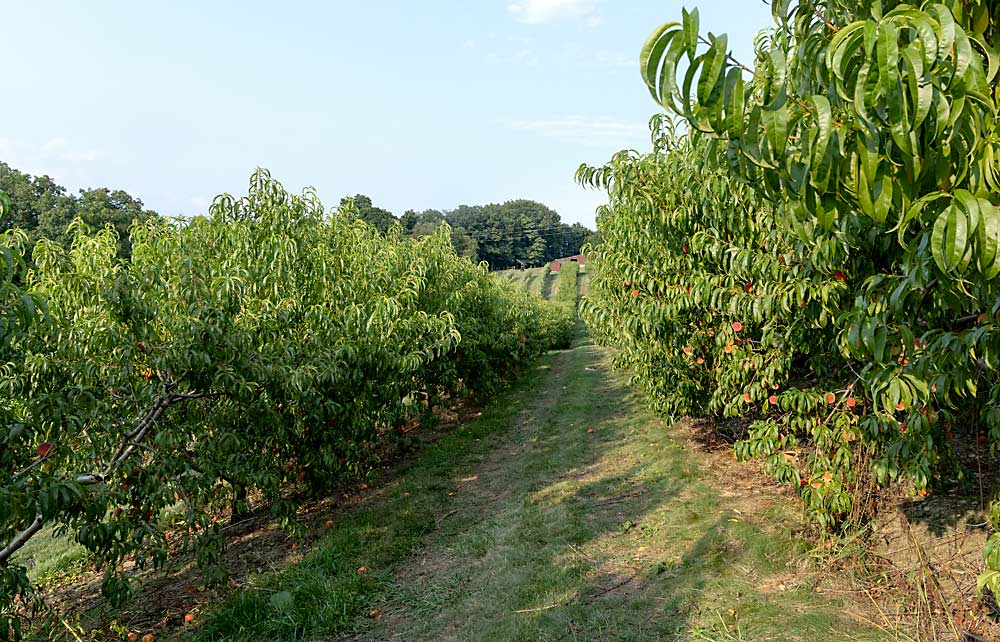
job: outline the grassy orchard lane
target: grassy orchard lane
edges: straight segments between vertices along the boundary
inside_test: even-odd
[[[391,640],[633,640],[638,641],[689,639],[816,640],[837,631],[839,640],[878,640],[881,633],[858,626],[845,612],[846,603],[814,589],[835,591],[830,575],[802,567],[807,545],[790,537],[784,523],[797,524],[794,499],[772,491],[755,494],[734,481],[729,457],[694,452],[683,440],[683,427],[669,428],[644,410],[608,369],[608,354],[585,337],[581,326],[570,350],[549,354],[478,419],[431,446],[419,461],[382,489],[379,497],[348,515],[299,564],[268,578],[202,622],[198,640],[288,640],[292,639]]]
[[[411,240],[395,228],[384,235],[362,220],[352,203],[329,211],[311,190],[291,195],[262,168],[253,174],[246,197],[219,196],[207,215],[185,221],[154,219],[131,227],[131,259],[122,260],[115,231],[74,226],[71,248],[43,239],[33,246],[31,271],[18,259],[24,235],[0,234],[7,272],[0,274],[0,362],[12,364],[0,371],[0,641],[60,628],[60,611],[41,612],[39,588],[85,567],[95,568],[108,608],[147,607],[135,593],[145,572],[163,574],[179,556],[196,563],[206,588],[226,585],[225,544],[232,543],[225,519],[259,507],[287,531],[309,498],[329,493],[332,483],[365,476],[408,428],[442,400],[460,394],[486,400],[550,348],[570,346],[576,318],[573,311],[541,300],[456,254],[446,229]],[[85,622],[115,628],[102,612]],[[66,545],[78,541],[88,554]]]

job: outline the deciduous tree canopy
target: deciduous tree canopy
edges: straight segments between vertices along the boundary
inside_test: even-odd
[[[72,235],[68,230],[71,222],[78,217],[91,228],[100,229],[110,225],[118,232],[120,257],[131,256],[131,241],[128,230],[134,220],[145,221],[158,215],[144,207],[142,201],[121,190],[111,190],[104,188],[81,190],[79,196],[74,196],[47,176],[32,176],[12,168],[0,161],[0,190],[8,194],[12,205],[0,219],[0,231],[18,228],[28,233],[28,251],[41,238],[49,238],[67,247]]]
[[[558,213],[542,203],[526,199],[518,199],[499,204],[475,205],[462,205],[451,211],[428,209],[422,211],[408,210],[397,220],[386,210],[373,206],[370,197],[359,194],[353,198],[359,218],[368,222],[384,233],[397,221],[402,227],[405,235],[415,237],[429,236],[443,223],[450,224],[452,242],[457,253],[477,261],[486,261],[492,269],[503,269],[523,265],[540,265],[553,259],[577,254],[593,232],[579,223],[569,225],[562,222]],[[346,197],[341,203],[346,205]]]

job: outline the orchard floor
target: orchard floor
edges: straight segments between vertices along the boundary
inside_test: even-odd
[[[245,589],[220,605],[199,607],[195,625],[160,631],[161,637],[209,640],[477,641],[838,640],[908,640],[880,626],[878,620],[838,574],[827,571],[810,555],[811,545],[794,534],[799,522],[795,498],[761,481],[758,471],[733,463],[731,454],[704,451],[691,440],[690,425],[669,426],[646,412],[609,370],[607,354],[582,335],[570,350],[548,355],[478,418],[434,442],[414,461],[367,495],[360,505],[336,515],[334,526],[299,550],[287,566],[249,579]]]

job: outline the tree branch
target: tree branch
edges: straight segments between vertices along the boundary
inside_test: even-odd
[[[952,331],[961,331],[975,324],[982,315],[978,313],[976,314],[968,315],[957,319],[952,322]]]
[[[13,480],[17,480],[25,474],[43,463],[51,457],[53,449],[50,446],[50,450],[44,456],[40,457],[20,471],[14,474]]]
[[[73,480],[81,484],[92,484],[104,482],[113,470],[129,457],[137,448],[142,447],[142,441],[166,409],[175,403],[188,400],[203,398],[216,395],[203,392],[181,393],[172,392],[177,386],[177,381],[167,381],[164,385],[164,394],[155,402],[153,406],[139,421],[134,429],[126,433],[108,464],[103,471],[96,473],[83,473],[74,475]],[[21,548],[35,535],[40,531],[46,519],[39,513],[27,528],[16,535],[7,546],[0,551],[0,565],[5,564],[14,553]],[[16,479],[39,465],[50,457],[50,453],[45,454],[13,477]]]
[[[0,550],[0,565],[4,564],[14,553],[22,547],[43,527],[44,519],[42,515],[38,514],[27,528],[16,536],[3,550]]]

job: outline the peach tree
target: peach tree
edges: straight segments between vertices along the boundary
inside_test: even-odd
[[[252,507],[267,507],[284,527],[294,529],[297,506],[305,490],[322,491],[336,480],[365,474],[377,461],[380,446],[405,422],[428,414],[433,400],[461,394],[487,394],[557,340],[558,329],[570,323],[554,306],[506,284],[453,252],[447,228],[416,241],[402,238],[397,228],[384,235],[357,217],[350,206],[328,213],[312,191],[291,196],[262,169],[253,175],[248,197],[216,197],[209,214],[185,221],[151,220],[132,226],[132,259],[119,259],[114,229],[92,231],[77,222],[71,249],[40,240],[25,282],[32,296],[47,304],[47,316],[10,340],[19,360],[0,373],[8,427],[0,459],[7,478],[0,491],[0,566],[5,578],[0,607],[10,626],[19,610],[12,597],[32,592],[13,554],[44,527],[83,544],[104,573],[103,593],[115,603],[130,596],[130,574],[123,571],[127,559],[141,568],[162,566],[171,552],[190,550],[210,582],[223,580],[224,518],[237,517]]]
[[[21,355],[18,349],[21,339],[45,311],[45,302],[21,288],[26,271],[23,256],[28,238],[22,233],[7,231],[0,237],[0,254],[3,258],[2,273],[0,277],[0,300],[3,304],[0,319],[0,368],[7,372],[16,367]],[[15,602],[20,594],[29,592],[30,584],[23,567],[0,564],[0,640],[11,634],[20,635],[21,619],[12,616],[14,609],[21,606]],[[0,467],[9,472],[15,465],[14,453],[8,445],[24,429],[16,420],[21,406],[17,399],[6,397],[0,409],[0,419],[3,427],[0,436]],[[12,523],[17,505],[25,500],[30,491],[23,475],[13,477],[0,494],[0,528],[5,536],[14,534],[8,525]],[[6,193],[0,192],[0,219],[13,207]],[[0,558],[9,558],[12,542],[0,550]],[[40,444],[36,452],[42,455],[47,449]]]
[[[590,316],[610,306],[602,325],[647,331],[624,303],[648,307],[648,324],[682,324],[681,335],[662,348],[641,335],[627,341],[634,351],[652,348],[635,374],[664,399],[678,390],[680,399],[660,402],[683,412],[736,415],[740,393],[748,405],[762,404],[737,454],[763,458],[777,478],[798,484],[812,516],[825,525],[840,523],[859,509],[856,500],[868,477],[881,484],[903,479],[922,492],[942,482],[957,444],[957,425],[970,425],[974,448],[981,432],[993,453],[1000,436],[1000,399],[995,366],[1000,344],[994,317],[1000,307],[998,177],[997,97],[999,17],[993,4],[982,0],[938,2],[784,0],[771,3],[776,27],[757,38],[754,61],[734,60],[725,35],[701,35],[697,9],[655,31],[641,52],[641,73],[655,100],[685,123],[691,134],[646,156],[619,155],[606,169],[582,169],[581,180],[610,187],[612,199],[601,226],[606,239],[617,224],[619,242],[601,250],[601,265],[612,265]],[[677,349],[695,359],[692,375],[665,382],[655,359],[677,359]],[[733,340],[728,356],[751,345],[753,354],[718,371],[712,358],[699,352]],[[1000,589],[1000,558],[994,535],[987,549],[986,585]],[[692,302],[681,309],[663,291],[689,275]],[[631,302],[619,272],[654,263],[660,273],[623,275],[639,285]],[[674,179],[670,165],[682,167],[687,179]],[[760,366],[777,368],[751,379]]]

